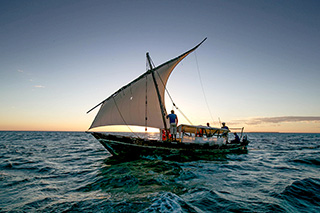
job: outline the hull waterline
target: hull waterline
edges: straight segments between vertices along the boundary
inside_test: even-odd
[[[221,145],[197,144],[184,143],[176,142],[170,142],[154,140],[149,140],[137,138],[122,136],[92,132],[91,133],[114,157],[125,158],[131,158],[147,156],[152,156],[157,158],[166,159],[174,159],[176,158],[188,160],[189,159],[208,159],[213,158],[217,155],[234,153],[237,154],[247,153],[247,149],[248,141],[243,141],[242,143]]]

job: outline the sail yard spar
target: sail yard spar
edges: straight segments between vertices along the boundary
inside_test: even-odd
[[[196,46],[188,51],[177,57],[152,69],[152,67],[143,74],[128,84],[124,86],[92,109],[88,111],[88,113],[97,107],[101,105],[100,109],[91,125],[89,129],[97,127],[113,125],[126,125],[145,126],[147,120],[147,126],[161,129],[165,128],[165,122],[167,122],[164,116],[166,116],[166,112],[164,106],[164,102],[165,86],[170,75],[179,62],[196,49],[206,40],[206,38]],[[159,104],[161,108],[161,102],[163,105],[163,112],[160,111]],[[155,85],[158,81],[158,93]],[[148,104],[146,104],[146,96],[148,100]],[[148,119],[146,116],[146,112],[148,112]]]
[[[92,109],[90,111],[99,106],[101,106],[89,129],[102,126],[115,125],[127,125],[130,129],[129,125],[159,128],[161,130],[159,139],[144,138],[129,136],[122,134],[95,132],[89,132],[111,153],[113,157],[122,157],[129,159],[141,156],[156,156],[165,159],[209,159],[216,154],[241,153],[246,153],[249,142],[246,137],[242,137],[242,140],[236,142],[228,141],[228,136],[229,130],[217,127],[204,126],[200,125],[188,125],[182,124],[178,126],[177,138],[168,137],[166,113],[164,102],[164,98],[166,89],[166,84],[171,73],[178,63],[202,44],[206,39],[193,48],[177,57],[157,67],[153,67],[148,52],[147,59],[149,63],[149,70],[128,84],[124,86],[110,96]]]

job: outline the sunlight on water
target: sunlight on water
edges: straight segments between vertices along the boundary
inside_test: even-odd
[[[50,212],[73,211],[118,212],[295,212],[307,211],[312,212],[320,212],[320,171],[320,162],[319,158],[320,150],[320,134],[290,134],[252,133],[248,135],[250,141],[248,154],[233,154],[217,156],[210,161],[197,161],[185,162],[163,161],[153,156],[144,156],[139,159],[125,159],[121,161],[113,159],[100,143],[87,133],[57,132],[0,132],[0,189],[0,211]],[[153,138],[160,137],[157,133],[150,133],[149,137]]]

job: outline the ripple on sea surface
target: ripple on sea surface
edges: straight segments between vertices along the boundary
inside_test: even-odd
[[[286,187],[284,191],[279,194],[282,198],[282,199],[288,202],[288,210],[294,211],[295,210],[305,211],[307,209],[311,212],[319,212],[320,210],[320,198],[319,194],[320,190],[320,179],[312,178],[308,178],[296,181],[295,181],[290,185]]]
[[[319,179],[319,173],[320,134],[249,134],[249,138],[252,142],[249,146],[249,154],[237,155],[224,155],[218,156],[211,161],[198,161],[184,162],[164,161],[145,156],[141,159],[122,161],[115,161],[109,158],[110,154],[92,137],[84,133],[52,132],[0,132],[0,211],[50,212],[73,211],[110,212],[216,212],[313,212],[320,212]]]

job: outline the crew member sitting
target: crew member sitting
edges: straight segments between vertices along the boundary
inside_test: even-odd
[[[231,142],[232,143],[240,143],[240,139],[238,135],[236,134],[238,133],[234,133],[235,140],[234,138]]]

